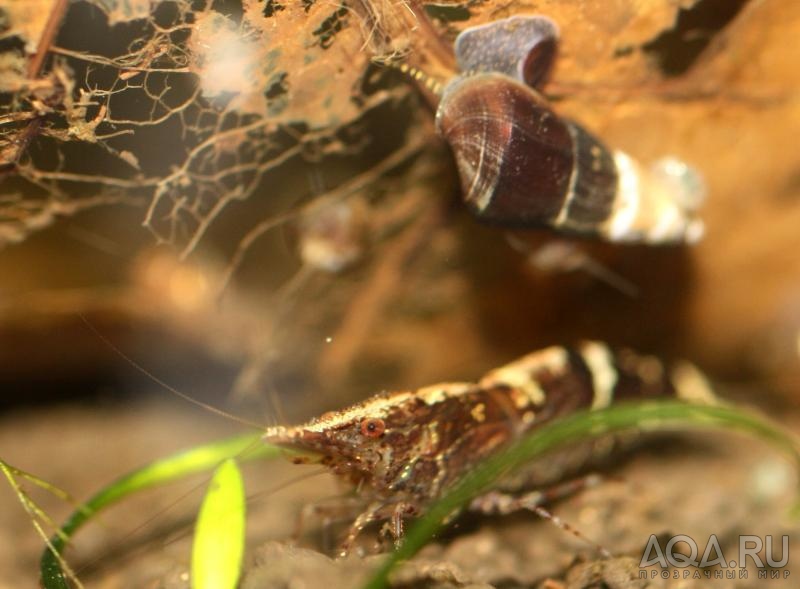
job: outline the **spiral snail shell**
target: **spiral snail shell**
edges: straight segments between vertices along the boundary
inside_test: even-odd
[[[455,41],[456,58],[462,73],[446,85],[436,112],[436,129],[452,148],[467,205],[480,219],[513,227],[547,226],[558,230],[613,241],[659,244],[697,241],[703,234],[703,224],[695,215],[705,193],[699,175],[684,163],[671,157],[652,169],[646,169],[624,153],[611,150],[581,126],[556,114],[536,89],[544,82],[554,62],[558,30],[551,20],[540,16],[517,17],[465,30]]]

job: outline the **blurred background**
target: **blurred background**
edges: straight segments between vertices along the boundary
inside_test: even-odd
[[[800,5],[772,0],[676,0],[599,2],[436,2],[424,7],[438,36],[450,43],[460,29],[515,14],[547,13],[561,28],[560,56],[546,93],[557,110],[643,162],[675,155],[701,170],[708,187],[705,240],[690,248],[615,247],[481,225],[462,208],[450,153],[434,134],[431,109],[401,73],[382,64],[404,62],[436,72],[437,42],[402,4],[371,0],[343,4],[262,0],[200,2],[0,0],[0,458],[84,497],[125,471],[179,448],[245,428],[181,402],[123,356],[186,394],[264,424],[295,422],[384,390],[413,388],[441,381],[469,380],[530,350],[592,338],[699,365],[723,394],[794,423],[800,380],[800,96]],[[1,488],[0,586],[33,586],[40,542],[9,490]],[[58,521],[70,508],[41,499]],[[101,530],[87,540],[89,554],[111,532]]]

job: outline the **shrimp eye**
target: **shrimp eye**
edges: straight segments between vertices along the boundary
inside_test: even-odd
[[[385,430],[385,424],[383,420],[379,419],[368,418],[363,420],[360,425],[361,433],[367,437],[376,438],[382,435]]]

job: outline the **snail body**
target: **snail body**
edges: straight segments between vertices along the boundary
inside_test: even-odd
[[[697,241],[703,234],[703,223],[695,217],[704,193],[700,177],[688,166],[672,157],[654,169],[646,169],[625,153],[611,150],[580,125],[556,114],[538,90],[553,67],[558,30],[545,16],[516,17],[465,30],[455,42],[456,60],[463,71],[444,88],[436,113],[436,129],[453,151],[462,186],[463,197],[470,210],[482,220],[511,227],[549,227],[559,231],[614,241],[659,244]]]
[[[551,20],[542,16],[516,16],[469,28],[463,31],[456,39],[454,47],[457,64],[461,72],[491,72],[502,73],[517,79],[534,88],[539,88],[544,84],[554,66],[559,32],[556,24]]]

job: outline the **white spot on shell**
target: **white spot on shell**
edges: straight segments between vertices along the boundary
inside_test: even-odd
[[[702,372],[695,366],[688,362],[680,362],[673,368],[671,376],[677,390],[677,398],[690,402],[699,404],[710,405],[716,404],[717,400],[708,381]]]
[[[610,406],[613,400],[613,390],[617,380],[617,374],[614,368],[612,356],[607,346],[598,342],[588,342],[581,345],[580,349],[581,355],[588,366],[593,380],[594,395],[591,409],[600,409]]]
[[[441,383],[439,384],[421,388],[416,391],[416,396],[422,400],[428,405],[432,405],[443,401],[448,398],[459,396],[474,390],[474,385],[467,383]]]
[[[662,158],[645,171],[635,160],[618,150],[614,155],[618,176],[618,187],[613,211],[603,231],[610,240],[625,242],[642,242],[655,244],[684,242],[693,243],[699,240],[704,232],[703,222],[695,216],[705,197],[705,189],[701,176],[691,167],[674,157]]]
[[[546,371],[557,374],[562,373],[567,364],[568,357],[567,352],[563,347],[554,346],[528,355],[514,362],[490,372],[481,379],[480,385],[486,387],[500,385],[506,385],[519,389],[526,394],[531,403],[536,406],[542,405],[546,399],[545,393],[535,378],[537,372]]]
[[[478,403],[471,411],[471,415],[474,420],[481,423],[486,419],[485,412],[485,405],[482,403]]]
[[[629,235],[637,216],[640,196],[639,177],[635,164],[631,158],[621,151],[615,151],[614,156],[618,174],[618,187],[615,205],[607,233],[612,241],[625,241]]]

